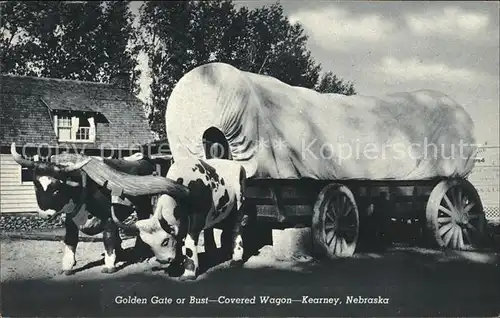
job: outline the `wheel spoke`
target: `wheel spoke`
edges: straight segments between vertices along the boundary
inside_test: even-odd
[[[449,223],[444,225],[439,229],[439,234],[442,238],[444,234],[448,233],[450,229],[454,226],[454,223],[450,223],[452,222]]]
[[[464,213],[468,213],[475,205],[476,204],[472,202],[470,203],[466,206],[464,207],[463,211]]]
[[[334,241],[336,239],[336,235],[335,235],[334,231],[329,232],[326,236],[327,244],[329,246],[330,246],[333,240]],[[328,237],[330,234],[330,239],[328,239]]]
[[[467,229],[468,228],[473,231],[476,232],[477,232],[477,230],[475,226],[470,223],[467,223],[466,227],[467,225]]]
[[[340,195],[337,199],[337,217],[342,217],[344,214],[345,201],[345,197],[342,195]]]
[[[450,217],[438,217],[438,222],[441,223],[448,223],[452,221],[452,218]]]
[[[448,196],[447,195],[446,193],[444,196],[444,198],[448,206],[452,213],[451,216],[459,217],[458,216],[458,214],[455,207],[451,202]]]
[[[348,207],[346,208],[344,213],[343,216],[347,216],[351,213],[353,209],[352,205],[348,205]]]
[[[462,231],[468,243],[468,244],[472,245],[472,241],[467,229],[465,228],[463,228]]]
[[[460,187],[456,187],[456,190],[455,205],[457,208],[457,210],[461,210],[463,206],[462,198],[462,188]]]
[[[333,223],[326,223],[325,226],[325,231],[328,231],[329,233],[330,230],[335,228],[335,224]]]
[[[449,243],[452,237],[453,231],[449,230],[445,235],[443,239],[444,243],[445,248]]]
[[[339,255],[342,255],[343,250],[342,249],[342,237],[339,237],[337,240],[337,253],[335,254]]]
[[[466,199],[466,196],[464,196],[463,192],[461,187],[459,187],[459,203],[461,208],[463,208],[465,199]]]
[[[445,207],[440,205],[438,210],[444,212],[450,216],[454,215],[452,214],[454,213]]]
[[[452,247],[453,249],[457,249],[458,243],[458,230],[456,226],[452,226],[454,227],[449,231],[452,232]]]
[[[473,215],[469,215],[469,220],[474,220],[479,218],[480,216],[481,215],[474,214]]]
[[[348,247],[347,242],[345,238],[342,238],[341,241],[341,248],[344,254],[347,251]]]
[[[336,222],[335,217],[330,214],[330,213],[328,212],[332,210],[327,210],[325,214],[326,214],[326,216],[330,221],[334,223]]]
[[[464,244],[462,231],[460,227],[459,227],[456,232],[458,233],[456,233],[458,237],[458,248],[461,250],[465,249],[464,248]]]
[[[332,210],[333,204],[333,199],[328,197],[323,201],[322,201],[320,206],[319,209],[321,211],[327,211]]]
[[[329,213],[327,212],[332,211],[333,214],[335,212],[334,207],[333,200],[331,199],[326,199],[322,204],[320,208],[321,211],[325,211],[325,213]]]
[[[340,255],[342,254],[341,245],[341,238],[337,238],[336,240],[335,247],[336,252],[335,253],[336,255]]]
[[[449,193],[448,199],[449,197],[450,201],[455,208],[457,206],[456,197],[456,192],[455,194],[456,187],[452,187],[452,189],[451,187],[447,193],[448,195]]]

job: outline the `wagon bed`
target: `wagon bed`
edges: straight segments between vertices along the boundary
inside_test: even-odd
[[[368,218],[375,213],[378,218],[419,219],[426,228],[428,236],[439,246],[457,249],[467,249],[480,244],[483,240],[485,224],[483,208],[478,194],[474,187],[465,178],[449,178],[439,177],[425,180],[369,180],[365,179],[321,180],[307,178],[299,179],[246,179],[244,193],[247,204],[259,222],[263,222],[273,228],[308,227],[312,228],[315,245],[319,245],[324,254],[335,257],[352,255],[357,245],[360,223],[374,222]],[[333,242],[343,236],[347,241],[344,250]],[[338,229],[340,225],[350,227],[351,234],[347,236]],[[349,209],[350,217],[340,215],[342,208]]]

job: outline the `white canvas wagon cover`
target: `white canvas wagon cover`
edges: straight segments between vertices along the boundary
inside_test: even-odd
[[[443,93],[427,90],[397,93],[380,97],[348,96],[337,94],[321,94],[309,89],[291,86],[271,77],[242,71],[224,63],[209,63],[191,70],[180,79],[170,97],[166,113],[166,125],[169,144],[175,161],[191,156],[205,158],[203,137],[206,130],[212,127],[219,129],[225,136],[230,146],[232,159],[240,161],[247,170],[247,176],[253,178],[301,178],[305,177],[317,179],[382,179],[417,180],[438,177],[467,176],[473,167],[476,150],[472,119],[462,107]]]

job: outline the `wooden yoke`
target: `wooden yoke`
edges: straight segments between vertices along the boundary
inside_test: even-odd
[[[124,190],[120,188],[114,187],[112,187],[111,192],[111,203],[114,204],[118,204],[128,206],[132,206],[133,204],[124,194]],[[106,186],[106,182],[105,185],[103,186]]]

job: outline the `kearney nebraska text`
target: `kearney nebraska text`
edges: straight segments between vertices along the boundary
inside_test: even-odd
[[[316,305],[329,305],[336,306],[340,304],[389,304],[389,298],[385,298],[380,296],[376,297],[346,296],[345,302],[338,297],[318,297],[302,296],[298,299],[287,297],[258,296],[248,297],[234,297],[220,296],[216,298],[191,296],[187,297],[178,297],[176,298],[153,296],[149,298],[133,296],[118,296],[114,299],[116,304],[136,304],[140,305],[144,304],[161,305],[204,305],[208,304],[235,305],[246,305],[265,304],[277,306],[288,304],[296,303]]]

